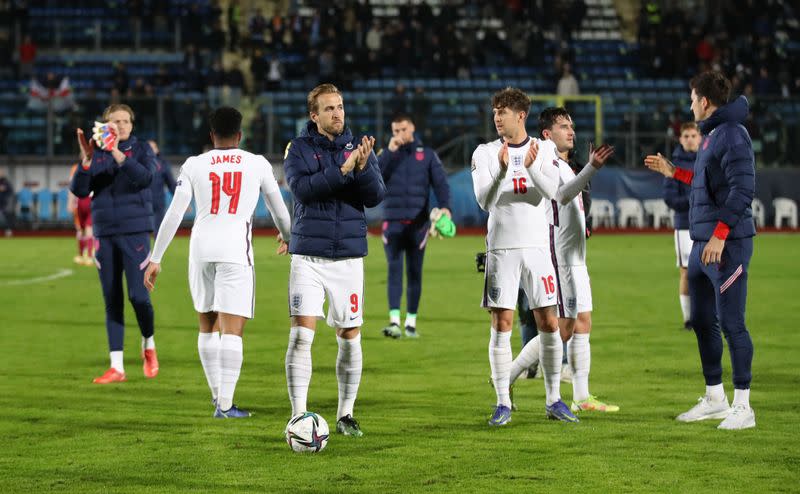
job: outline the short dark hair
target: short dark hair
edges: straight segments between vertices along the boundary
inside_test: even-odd
[[[732,87],[731,82],[720,71],[708,71],[699,74],[692,78],[689,85],[692,90],[694,90],[698,98],[703,97],[707,98],[712,105],[719,107],[727,103],[729,99]]]
[[[538,128],[540,136],[543,136],[543,131],[552,129],[559,117],[563,117],[567,119],[571,119],[569,112],[563,107],[548,107],[540,113],[538,121]]]
[[[680,129],[681,134],[685,131],[689,130],[693,130],[697,131],[699,130],[698,126],[696,122],[685,122],[681,124]]]
[[[391,123],[398,123],[402,122],[407,121],[412,124],[414,124],[414,122],[412,116],[408,114],[404,113],[398,113],[393,116]]]
[[[526,116],[530,111],[531,102],[528,94],[517,88],[507,87],[493,94],[491,103],[493,109],[508,108],[516,112],[520,111],[526,113]]]
[[[217,136],[223,138],[228,138],[233,137],[241,131],[242,116],[240,112],[234,108],[230,107],[220,107],[213,111],[209,118],[209,124],[212,132]]]

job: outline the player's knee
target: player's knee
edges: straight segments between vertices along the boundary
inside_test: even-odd
[[[130,303],[135,307],[147,307],[151,305],[151,302],[148,293],[132,293],[129,297]]]

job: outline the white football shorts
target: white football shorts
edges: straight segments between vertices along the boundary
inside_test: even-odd
[[[363,258],[330,259],[301,255],[292,255],[289,282],[289,308],[291,316],[315,316],[319,318],[325,317],[324,302],[328,301],[327,325],[336,328],[360,327],[363,323],[363,287],[364,281]]]
[[[549,248],[545,247],[530,247],[515,249],[500,249],[488,251],[486,256],[484,292],[481,306],[485,308],[498,308],[515,310],[519,287],[524,290],[532,309],[557,305],[557,282]]]
[[[199,262],[189,260],[189,286],[195,309],[199,313],[218,312],[240,316],[250,319],[254,317],[254,303],[255,281],[254,267],[236,263],[214,262]]]
[[[592,312],[592,298],[589,274],[586,265],[579,266],[559,266],[558,271],[558,317],[576,319],[579,312]]]
[[[679,267],[687,268],[690,254],[692,247],[692,242],[689,230],[675,230],[674,235],[676,255],[677,260],[675,264]]]

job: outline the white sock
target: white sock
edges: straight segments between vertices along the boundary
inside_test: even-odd
[[[750,388],[746,389],[734,389],[734,395],[733,404],[734,406],[738,405],[742,405],[746,407],[746,408],[750,408],[749,400]]]
[[[154,335],[149,337],[142,337],[141,341],[142,347],[143,350],[148,349],[155,349]]]
[[[585,400],[589,398],[589,377],[591,356],[590,349],[590,334],[582,334],[574,333],[568,344],[568,355],[569,363],[572,367],[573,401],[577,402]]]
[[[509,384],[513,384],[524,371],[530,368],[535,368],[539,362],[539,341],[538,336],[530,340],[522,349],[511,365]]]
[[[711,386],[706,385],[706,396],[710,398],[713,401],[723,401],[726,399],[723,385],[721,382],[720,384]]]
[[[416,326],[416,322],[417,316],[418,315],[414,314],[407,313],[404,326],[406,327],[410,327],[415,328]]]
[[[243,358],[243,348],[242,339],[240,336],[229,334],[223,334],[220,339],[220,348],[219,355],[220,371],[217,404],[221,411],[228,411],[232,406],[235,389],[241,370]]]
[[[200,332],[198,335],[198,352],[200,359],[213,399],[217,399],[220,371],[220,341],[219,332],[204,333]]]
[[[690,297],[687,295],[683,295],[679,295],[680,300],[680,304],[683,316],[683,321],[685,322],[690,320],[690,308],[691,306],[690,301]]]
[[[557,331],[553,333],[539,332],[540,344],[540,360],[543,369],[546,393],[546,404],[551,405],[561,399],[560,392],[560,378],[563,354],[563,348],[560,333]]]
[[[359,333],[355,338],[349,339],[345,339],[337,336],[337,340],[339,349],[337,356],[336,367],[336,372],[338,384],[338,399],[337,420],[347,415],[353,415],[353,409],[361,379],[362,371],[362,359],[361,334]]]
[[[290,328],[289,342],[286,355],[285,365],[288,391],[291,404],[293,416],[307,411],[307,395],[312,373],[312,362],[311,349],[315,332],[308,328],[297,326]]]
[[[492,378],[497,397],[497,405],[503,405],[511,408],[511,402],[509,392],[510,376],[510,372],[512,361],[512,352],[510,340],[511,336],[511,331],[505,332],[498,332],[495,328],[491,328],[490,340],[488,350]]]
[[[122,373],[124,373],[123,356],[123,351],[111,351],[110,353],[111,367],[117,370]]]

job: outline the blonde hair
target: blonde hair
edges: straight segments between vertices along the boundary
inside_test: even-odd
[[[329,83],[325,83],[317,86],[309,92],[307,99],[308,113],[318,113],[318,97],[323,94],[337,94],[341,96],[341,93],[335,85]]]
[[[103,120],[108,121],[112,113],[119,111],[123,111],[127,112],[130,116],[131,122],[135,121],[135,116],[133,111],[130,106],[124,104],[112,104],[105,109],[103,113]]]

